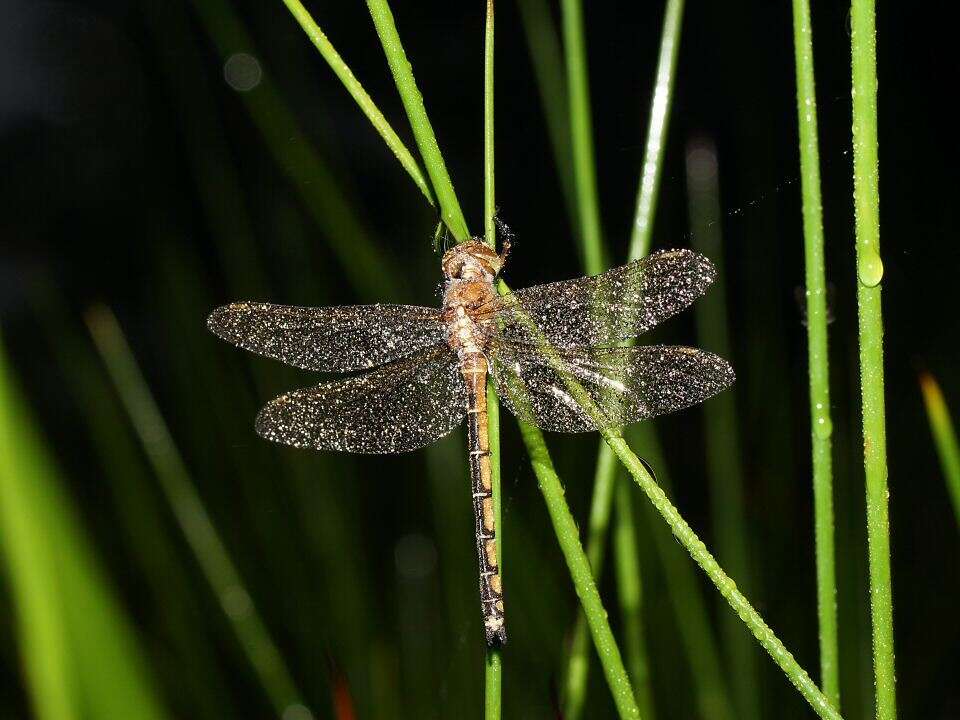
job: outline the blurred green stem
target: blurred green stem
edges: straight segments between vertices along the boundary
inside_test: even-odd
[[[658,59],[641,175],[637,199],[628,259],[633,260],[647,255],[649,251],[663,165],[663,159],[674,87],[684,5],[684,0],[667,0],[660,43]]]
[[[544,114],[548,135],[571,228],[578,228],[578,216],[571,164],[572,160],[568,151],[570,139],[567,92],[564,77],[563,59],[558,34],[551,16],[551,10],[546,0],[519,0],[518,5]]]
[[[616,484],[616,505],[617,521],[613,537],[618,592],[624,625],[624,645],[630,676],[634,686],[642,717],[646,720],[654,719],[654,709],[651,692],[642,610],[642,575],[639,560],[639,552],[631,486],[625,478],[618,477]]]
[[[494,0],[487,0],[484,51],[484,219],[485,242],[492,248],[496,249],[495,215],[496,211],[495,186],[494,97]],[[499,403],[492,380],[488,379],[487,409],[488,413],[488,438],[491,466],[491,479],[499,570],[503,578],[504,537],[501,508],[502,504],[500,474]],[[485,667],[485,720],[500,720],[502,709],[502,652],[500,648],[487,647]]]
[[[920,384],[931,429],[933,435],[946,485],[953,504],[958,527],[960,527],[960,447],[948,407],[939,386],[933,376],[928,373],[921,373]]]
[[[860,363],[866,502],[876,713],[877,720],[893,720],[896,716],[896,697],[888,505],[883,353],[882,341],[883,327],[880,284],[883,272],[879,243],[879,194],[875,1],[871,0],[853,0],[851,7],[851,35],[853,102],[853,150]]]
[[[734,391],[728,390],[704,404],[706,454],[710,493],[710,511],[717,552],[727,571],[749,590],[756,588],[749,555],[748,523],[745,517],[743,494],[743,475]],[[709,293],[695,305],[698,344],[723,357],[731,357],[731,344],[728,329],[717,158],[715,146],[707,139],[689,141],[686,154],[686,169],[690,227],[694,248],[714,261],[718,276]],[[729,677],[740,719],[752,720],[760,716],[760,684],[758,656],[750,639],[743,631],[737,618],[728,613],[720,617],[722,644],[729,666],[737,669]]]
[[[92,336],[134,427],[139,436],[165,496],[184,535],[260,681],[279,716],[303,697],[296,688],[279,652],[269,635],[224,545],[212,523],[190,478],[189,473],[161,415],[114,315],[105,307],[96,307],[87,314],[87,322]]]
[[[662,169],[683,10],[683,0],[668,0],[662,29],[658,63],[629,254],[630,261],[648,254]],[[581,220],[581,242],[586,274],[596,274],[606,269],[600,227],[595,174],[580,175],[582,164],[576,158],[586,158],[591,169],[595,164],[589,125],[589,97],[586,85],[586,60],[582,45],[582,13],[577,2],[564,4],[564,29],[567,42],[568,77],[577,79],[582,86],[577,94],[571,93],[571,117],[586,116],[586,130],[571,136],[575,157],[574,167],[579,205],[577,212]],[[611,449],[601,441],[595,471],[588,552],[598,560],[593,565],[595,576],[599,578],[602,570],[603,550],[609,520],[617,469]],[[586,628],[581,614],[575,624],[566,681],[566,712],[570,720],[579,718],[585,701],[589,663]],[[631,666],[646,666],[644,647],[633,645],[626,652],[634,659]],[[637,618],[626,619],[625,624],[641,626],[639,602],[630,610]],[[627,546],[618,543],[618,561],[629,565],[636,561],[621,554]],[[641,640],[640,634],[634,633],[627,640],[633,642]],[[626,577],[626,567],[617,573],[619,579]],[[618,520],[627,521],[627,515],[618,512]],[[641,702],[650,703],[640,688]]]
[[[435,204],[426,180],[416,161],[397,135],[374,102],[299,0],[283,0],[288,9],[369,120],[428,201]]]
[[[0,544],[6,557],[8,572],[4,581],[13,601],[21,655],[33,710],[39,720],[69,720],[78,716],[79,704],[70,660],[65,619],[62,604],[68,600],[60,590],[49,529],[42,520],[43,506],[37,497],[45,480],[38,467],[41,462],[40,450],[26,433],[23,413],[15,411],[21,401],[15,397],[12,374],[7,366],[5,354],[0,344]]]
[[[381,252],[371,240],[371,234],[358,214],[354,212],[328,167],[316,152],[288,106],[284,103],[269,74],[265,73],[258,87],[238,94],[270,151],[300,197],[304,208],[324,234],[346,277],[365,296],[382,298],[397,297],[397,285],[391,274],[381,271],[387,264]],[[193,0],[193,5],[224,60],[241,51],[256,53],[252,39],[228,0]]]
[[[824,258],[824,247],[812,30],[809,0],[793,0],[794,35],[804,235],[809,382],[818,614],[820,649],[821,686],[833,705],[840,708],[839,660],[836,593],[832,461],[827,313],[827,292]]]
[[[570,141],[573,163],[574,186],[576,191],[580,229],[580,244],[584,266],[588,274],[600,272],[608,263],[603,245],[598,200],[587,65],[581,0],[561,0],[563,33],[567,75],[567,85],[570,121]]]
[[[434,132],[425,109],[422,95],[419,90],[396,28],[392,12],[387,0],[367,0],[367,4],[404,106],[439,204],[443,221],[457,239],[461,241],[469,237],[466,222],[457,199]]]

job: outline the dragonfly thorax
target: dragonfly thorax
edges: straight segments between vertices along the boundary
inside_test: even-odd
[[[458,279],[470,281],[486,280],[491,283],[505,263],[505,256],[498,255],[495,250],[479,241],[472,240],[457,245],[446,252],[442,259],[442,269],[445,276],[449,279]]]
[[[485,280],[464,280],[452,278],[447,281],[445,293],[442,317],[447,329],[447,339],[451,348],[458,352],[470,354],[485,352],[489,336],[489,327],[495,306],[497,297],[492,282]]]

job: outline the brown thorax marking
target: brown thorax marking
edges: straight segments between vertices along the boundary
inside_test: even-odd
[[[460,244],[447,251],[442,258],[443,273],[447,279],[443,307],[443,319],[448,329],[448,341],[452,349],[465,354],[483,353],[486,345],[487,327],[497,296],[493,283],[497,275],[504,266],[510,245],[505,243],[503,253],[499,254],[482,242],[472,240]]]

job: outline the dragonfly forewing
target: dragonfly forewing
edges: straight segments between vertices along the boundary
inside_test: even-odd
[[[493,357],[492,370],[499,396],[506,407],[520,419],[549,431],[577,433],[630,424],[685,408],[709,398],[732,384],[735,378],[733,368],[719,356],[699,349],[677,346],[602,347],[543,350],[532,345],[501,343]],[[588,407],[576,396],[579,388],[589,397]]]
[[[444,343],[445,331],[438,308],[384,304],[314,308],[246,302],[219,307],[208,317],[208,327],[219,337],[241,348],[304,369],[325,372],[347,372],[375,367]]]
[[[367,373],[287,393],[273,400],[261,410],[256,421],[256,431],[267,439],[293,446],[367,454],[390,454],[416,450],[444,437],[463,421],[467,408],[466,389],[457,355],[444,343],[400,361],[388,364]]]
[[[689,250],[682,249],[659,252],[596,276],[584,277],[521,289],[501,298],[493,312],[497,320],[498,340],[539,345],[544,341],[557,348],[616,344],[622,340],[636,337],[681,311],[704,293],[716,276],[715,266],[706,258]]]

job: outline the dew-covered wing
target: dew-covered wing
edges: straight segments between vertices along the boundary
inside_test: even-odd
[[[437,345],[444,341],[445,336],[439,309],[425,307],[383,304],[313,308],[246,302],[219,307],[208,317],[208,328],[221,338],[239,347],[299,368],[323,372],[346,372],[371,368]]]
[[[297,447],[342,451],[365,454],[386,454],[410,451],[423,447],[446,435],[461,422],[466,412],[466,392],[457,357],[445,343],[420,352],[415,355],[360,375],[290,392],[273,400],[261,410],[256,421],[256,431],[267,439]]]
[[[540,344],[543,340],[556,347],[567,347],[616,344],[620,340],[636,337],[681,311],[704,293],[716,276],[715,266],[705,257],[687,249],[662,251],[598,275],[557,282],[518,290],[499,299],[495,314],[498,327],[498,337],[504,341]]]
[[[529,345],[506,345],[498,348],[492,362],[493,374],[500,399],[514,415],[545,430],[560,432],[584,432],[629,424],[692,406],[716,394],[733,383],[735,376],[732,367],[719,356],[699,349],[679,346],[596,347],[590,348],[555,349],[546,353],[536,352]]]

